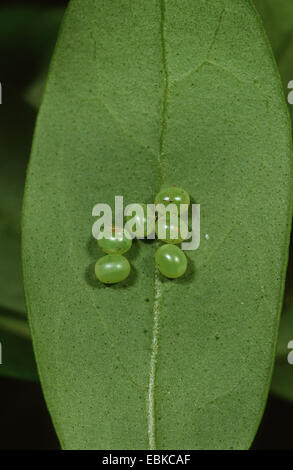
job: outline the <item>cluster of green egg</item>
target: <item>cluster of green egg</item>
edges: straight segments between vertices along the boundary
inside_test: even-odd
[[[155,258],[156,265],[161,273],[168,278],[173,279],[181,277],[185,273],[187,266],[187,258],[181,249],[176,246],[186,238],[183,234],[188,234],[188,228],[180,218],[179,220],[180,212],[187,211],[190,203],[190,198],[186,191],[176,186],[162,190],[156,197],[155,202],[156,207],[161,204],[166,207],[170,204],[174,204],[177,209],[177,221],[181,220],[179,228],[175,218],[169,213],[164,218],[160,216],[160,211],[158,208],[158,217],[155,221],[155,216],[150,219],[146,204],[138,204],[142,209],[135,217],[136,237],[143,238],[147,237],[155,230],[157,236],[165,243],[156,251]],[[118,228],[112,227],[112,237],[98,239],[98,245],[106,255],[98,260],[95,266],[95,273],[98,280],[106,284],[114,284],[125,280],[129,275],[131,271],[131,267],[128,260],[124,255],[132,247],[132,239],[125,228]],[[162,225],[166,235],[163,238],[159,237]],[[130,216],[125,219],[129,220]]]

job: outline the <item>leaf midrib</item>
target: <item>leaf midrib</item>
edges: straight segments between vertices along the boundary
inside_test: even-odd
[[[156,402],[155,398],[156,378],[157,361],[159,341],[160,319],[160,311],[162,291],[162,286],[158,269],[155,267],[154,287],[153,322],[151,349],[151,355],[149,372],[148,403],[148,430],[149,446],[150,450],[156,450],[156,411],[155,406]],[[160,0],[160,29],[164,86],[163,89],[161,125],[161,129],[159,141],[159,152],[158,157],[160,180],[160,186],[163,185],[165,177],[165,163],[164,144],[167,121],[168,99],[170,88],[174,83],[170,84],[166,45],[165,30],[166,0]],[[225,11],[225,6],[220,13],[218,22],[210,45],[207,53],[207,57],[199,67],[200,68],[208,59],[214,44],[215,44]]]
[[[155,267],[154,286],[153,322],[151,348],[151,353],[149,373],[149,381],[147,401],[148,435],[150,450],[156,450],[156,421],[155,398],[156,375],[160,322],[160,309],[162,292],[158,269]],[[166,7],[165,0],[160,0],[160,30],[162,57],[163,73],[163,94],[162,101],[161,124],[161,129],[159,141],[159,149],[158,160],[160,176],[160,186],[162,186],[164,179],[164,141],[166,129],[166,121],[168,101],[169,81],[165,35],[165,11]]]

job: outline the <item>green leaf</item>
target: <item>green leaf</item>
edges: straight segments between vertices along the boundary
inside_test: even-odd
[[[30,334],[29,327],[26,320],[22,317],[20,317],[18,313],[8,312],[4,312],[2,309],[0,312],[0,328],[21,337],[25,338],[29,340],[30,338]]]
[[[41,103],[42,98],[45,88],[45,84],[46,84],[49,65],[49,63],[48,62],[48,67],[44,67],[43,71],[39,74],[37,78],[32,82],[25,92],[24,96],[27,103],[31,105],[33,108],[38,109]]]
[[[12,310],[25,312],[21,260],[20,237],[20,228],[21,210],[26,168],[30,151],[32,137],[35,120],[35,112],[5,86],[4,92],[3,103],[0,107],[0,132],[1,148],[0,171],[0,293],[0,306]]]
[[[38,376],[28,326],[24,319],[10,312],[6,315],[4,315],[3,311],[0,311],[0,337],[1,353],[0,376],[6,376],[15,378],[35,381],[38,380]]]
[[[283,84],[286,95],[292,90],[288,88],[288,84],[293,78],[293,64],[292,60],[293,48],[293,4],[291,0],[254,0],[257,7],[261,15],[272,46],[282,79]],[[271,392],[285,399],[293,401],[293,368],[288,362],[287,357],[289,352],[288,348],[288,344],[293,338],[293,314],[292,289],[293,285],[292,278],[292,266],[287,275],[286,296],[287,300],[282,313],[278,343],[276,362],[271,387]],[[293,119],[293,106],[289,105],[291,116]],[[293,253],[290,256],[292,260]]]
[[[262,17],[266,31],[270,40],[280,72],[285,92],[287,96],[292,89],[288,89],[288,83],[293,80],[293,63],[292,59],[293,49],[293,2],[290,0],[254,0],[257,8]],[[293,107],[291,104],[289,107],[292,120],[293,118]]]
[[[288,349],[288,344],[293,338],[293,307],[290,305],[285,305],[282,314],[279,333],[277,348],[277,361],[281,362],[286,361],[287,363]]]
[[[293,341],[293,307],[291,303],[285,305],[282,314],[280,325],[279,336],[278,340],[276,361],[271,386],[271,392],[283,399],[293,401],[293,365],[288,362],[288,354],[293,350],[288,348],[289,342]]]
[[[46,27],[48,28],[47,35],[47,40],[45,44],[42,44],[42,57],[40,63],[39,72],[37,76],[29,85],[25,91],[24,96],[27,102],[32,106],[37,109],[39,108],[45,87],[50,62],[57,36],[58,31],[64,12],[64,8],[55,8],[46,10],[42,15],[39,11],[40,18],[38,20],[43,32],[39,32],[39,37],[43,38]]]
[[[276,363],[272,380],[271,387],[271,392],[278,397],[293,402],[293,366],[286,361],[282,363]]]
[[[47,402],[63,447],[77,449],[210,449],[247,448],[251,443],[262,415],[270,382],[285,272],[291,216],[291,140],[288,117],[278,74],[259,19],[247,0],[183,1],[73,0],[70,4],[58,43],[37,125],[26,189],[23,225],[23,256],[26,294],[39,370]],[[124,202],[152,202],[156,191],[171,184],[183,187],[201,207],[201,247],[188,253],[189,270],[184,278],[172,281],[160,277],[155,271],[154,256],[158,243],[136,242],[128,256],[133,268],[131,277],[121,285],[107,287],[94,280],[93,265],[101,254],[91,236],[93,206],[100,202],[113,204],[115,195],[124,195]]]

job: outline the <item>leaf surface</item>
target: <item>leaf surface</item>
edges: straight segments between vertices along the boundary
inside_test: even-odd
[[[288,118],[278,74],[260,22],[250,2],[242,0],[190,1],[73,0],[69,6],[58,43],[37,125],[25,197],[23,255],[27,302],[40,375],[48,405],[63,447],[83,449],[220,449],[249,447],[261,418],[269,387],[284,279],[291,214],[291,141]],[[153,202],[155,194],[162,186],[181,185],[201,207],[201,247],[187,253],[190,268],[184,278],[173,281],[161,278],[155,271],[154,258],[157,243],[136,242],[127,256],[132,264],[132,275],[123,285],[106,287],[93,279],[93,265],[101,255],[91,235],[93,206],[99,202],[113,205],[115,195],[123,195],[125,204],[136,202]]]
[[[292,86],[288,89],[288,85],[293,79],[293,6],[293,2],[290,0],[254,0],[256,6],[262,18],[264,25],[272,46],[279,69],[286,95],[288,95],[292,90]],[[293,118],[293,107],[291,104],[289,108],[292,120]]]

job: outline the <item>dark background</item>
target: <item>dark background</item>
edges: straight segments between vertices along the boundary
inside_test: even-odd
[[[59,444],[49,415],[45,403],[39,383],[16,379],[0,377],[0,414],[1,418],[0,435],[0,449],[10,450],[15,449],[59,449]],[[33,72],[37,73],[43,50],[48,45],[37,41],[33,52],[26,50],[26,42],[32,33],[28,30],[23,30],[14,41],[8,44],[0,44],[1,61],[0,66],[0,79],[4,89],[10,88],[17,92],[24,89],[31,79]],[[254,449],[293,449],[292,435],[293,405],[270,395],[262,422],[252,447]],[[2,8],[14,6],[38,6],[40,11],[52,6],[65,7],[68,0],[34,0],[28,1],[12,0],[6,1],[2,0],[0,6],[0,18]],[[51,45],[53,49],[56,38],[57,31],[53,31],[49,39]]]

